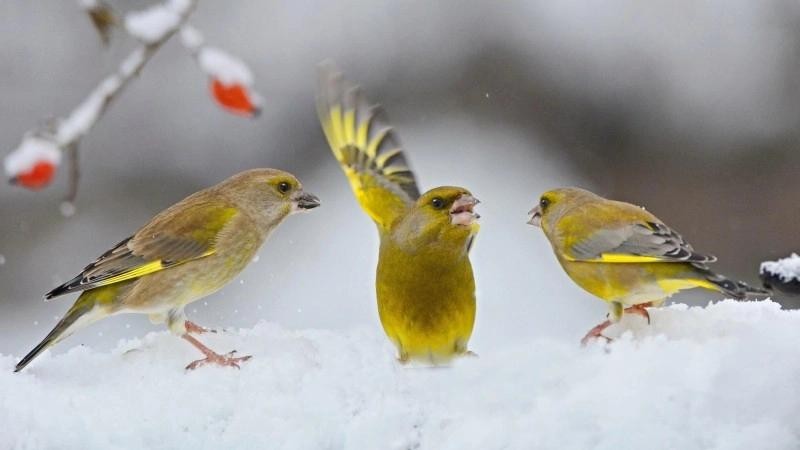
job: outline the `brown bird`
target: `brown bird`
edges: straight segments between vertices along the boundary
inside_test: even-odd
[[[166,323],[170,330],[196,347],[206,357],[189,364],[186,369],[193,369],[207,363],[236,367],[250,356],[234,357],[232,352],[225,355],[217,354],[191,335],[208,331],[186,319],[184,309],[188,304],[211,294],[225,285],[245,268],[272,231],[290,214],[318,207],[318,198],[304,191],[300,182],[292,174],[274,169],[255,169],[240,173],[214,186],[195,193],[157,215],[132,236],[127,238],[102,255],[71,280],[47,293],[46,299],[73,292],[82,292],[72,307],[50,333],[16,365],[15,371],[20,371],[40,353],[80,329],[102,318],[121,313],[147,314],[153,323]]]

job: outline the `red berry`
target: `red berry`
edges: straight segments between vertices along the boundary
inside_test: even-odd
[[[15,183],[28,189],[37,190],[44,188],[52,181],[56,171],[56,167],[52,162],[46,161],[38,161],[31,169],[26,172],[18,174],[15,178]]]
[[[211,88],[213,95],[220,105],[230,112],[235,114],[250,117],[254,117],[259,113],[258,109],[253,103],[248,89],[240,84],[234,84],[226,85],[216,79],[212,79]]]

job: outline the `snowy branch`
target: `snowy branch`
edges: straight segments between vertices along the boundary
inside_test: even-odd
[[[84,100],[65,118],[57,119],[41,129],[28,132],[18,147],[4,159],[4,169],[11,183],[35,190],[41,189],[49,184],[63,159],[69,164],[69,187],[61,210],[66,215],[71,215],[74,210],[73,203],[77,194],[80,172],[78,164],[80,140],[89,132],[132,79],[136,77],[156,52],[180,30],[183,44],[197,61],[200,67],[211,79],[212,93],[221,106],[233,113],[250,117],[257,116],[261,102],[260,96],[253,90],[253,75],[249,68],[240,60],[220,50],[205,46],[199,31],[185,24],[197,5],[197,0],[167,0],[140,11],[127,13],[122,22],[125,32],[140,43],[120,64],[116,71],[101,81]],[[80,0],[80,5],[86,10],[104,42],[108,41],[110,34],[109,28],[118,23],[112,11],[102,0]]]

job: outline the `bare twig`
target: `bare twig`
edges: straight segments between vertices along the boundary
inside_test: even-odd
[[[65,149],[68,157],[69,173],[67,194],[64,199],[64,202],[73,205],[77,196],[80,176],[79,157],[79,147],[76,142]]]
[[[117,70],[103,79],[67,117],[50,121],[47,125],[27,133],[18,147],[3,159],[5,171],[10,181],[28,189],[41,189],[51,182],[60,163],[65,159],[67,166],[68,188],[60,209],[65,216],[73,214],[80,176],[79,151],[82,138],[92,129],[133,78],[137,76],[156,52],[180,30],[183,44],[194,58],[201,70],[209,76],[211,93],[221,107],[232,113],[247,117],[256,117],[260,110],[261,98],[254,88],[254,77],[249,67],[240,59],[217,48],[204,45],[202,34],[186,22],[197,6],[198,0],[163,0],[143,10],[130,12],[119,22],[104,0],[81,0],[81,5],[90,13],[104,14],[103,25],[121,24],[126,34],[138,41],[139,45],[121,61]],[[101,28],[101,37],[107,37],[108,29]]]
[[[124,59],[115,73],[105,78],[71,114],[68,119],[59,124],[56,136],[58,145],[65,149],[80,140],[103,115],[111,103],[128,84],[141,70],[158,50],[176,33],[191,14],[196,6],[197,0],[190,0],[187,8],[183,11],[180,22],[156,41],[141,45],[132,52]]]
[[[140,36],[134,36],[140,40],[141,44],[122,60],[116,72],[104,78],[90,94],[64,119],[56,120],[47,140],[67,156],[69,167],[68,191],[61,209],[65,215],[69,215],[68,211],[74,211],[73,203],[77,194],[80,172],[78,164],[78,157],[80,141],[105,113],[110,105],[164,44],[171,39],[187,20],[196,7],[197,0],[166,0],[165,5],[169,4],[170,11],[177,14],[177,20],[154,38],[144,39]],[[36,135],[43,134],[33,132],[28,135]]]

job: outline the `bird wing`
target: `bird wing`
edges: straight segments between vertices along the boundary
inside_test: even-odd
[[[46,299],[72,292],[85,290],[133,279],[214,254],[216,239],[237,214],[237,209],[224,204],[210,204],[206,202],[181,202],[158,215],[134,235],[122,241],[83,269],[76,277],[45,295]]]
[[[389,124],[382,110],[376,106],[370,106],[358,86],[351,85],[328,64],[321,67],[317,106],[318,114],[323,130],[334,155],[346,174],[355,195],[362,208],[379,226],[386,228],[409,209],[420,195],[415,178],[394,130]]]
[[[599,230],[592,233],[586,238],[575,242],[567,247],[566,258],[575,261],[615,263],[676,262],[707,263],[717,261],[715,256],[696,253],[691,245],[685,241],[681,235],[663,223],[652,221],[642,221],[616,228]]]

